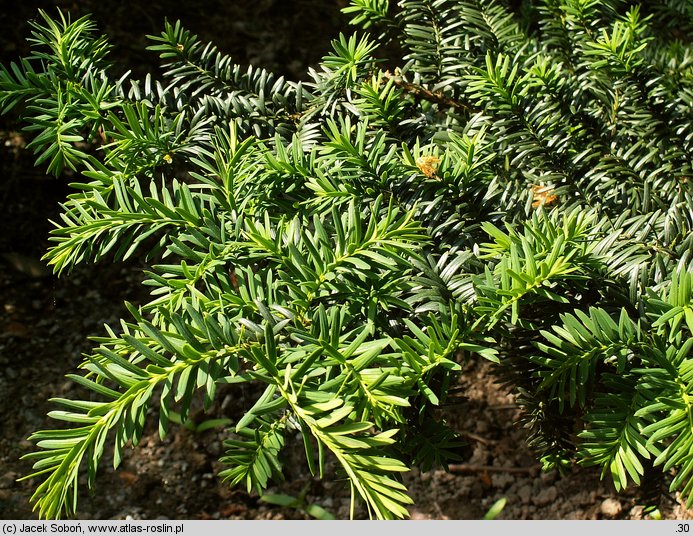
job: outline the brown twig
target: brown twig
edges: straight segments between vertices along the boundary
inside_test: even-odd
[[[394,85],[408,93],[414,95],[415,97],[436,103],[445,107],[456,109],[466,113],[472,113],[476,111],[473,107],[468,104],[451,98],[446,96],[441,92],[435,92],[423,87],[404,80],[400,77],[395,76],[386,71],[383,75],[385,79],[393,81]]]
[[[469,432],[462,432],[459,434],[463,437],[470,439],[479,443],[483,445],[488,446],[492,445],[496,443],[496,441],[490,440]]]
[[[539,468],[537,466],[525,467],[501,467],[480,465],[464,464],[451,464],[447,467],[451,473],[481,473],[485,472],[490,473],[500,473],[523,474],[530,474],[538,472]]]
[[[488,408],[490,410],[500,411],[503,410],[514,410],[518,409],[518,405],[516,404],[500,404],[496,405],[489,405]]]

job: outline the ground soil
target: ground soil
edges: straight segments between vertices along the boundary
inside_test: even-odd
[[[103,323],[116,325],[125,312],[123,300],[139,303],[147,298],[140,284],[144,265],[139,261],[83,267],[57,278],[39,261],[48,246],[49,219],[58,218],[60,202],[68,192],[68,178],[53,179],[34,167],[24,139],[11,115],[0,119],[0,201],[4,226],[0,241],[0,519],[35,519],[28,500],[38,481],[16,481],[31,470],[29,462],[19,459],[33,448],[27,438],[31,432],[51,425],[46,415],[51,397],[78,396],[77,387],[63,376],[76,370],[81,354],[92,348],[88,337],[104,334]],[[467,401],[444,416],[469,443],[468,457],[450,471],[412,471],[404,477],[415,503],[410,510],[413,519],[479,519],[497,499],[508,499],[499,519],[647,519],[647,507],[656,506],[665,519],[691,518],[677,496],[662,489],[632,489],[618,494],[596,469],[577,469],[561,476],[554,472],[542,473],[533,453],[526,447],[526,431],[516,423],[520,415],[512,396],[499,387],[490,365],[476,362],[468,364],[458,383]],[[118,61],[142,72],[152,66],[153,57],[144,52],[144,34],[160,31],[164,18],[181,18],[188,27],[243,62],[259,63],[296,79],[327,50],[328,39],[344,29],[337,2],[258,0],[251,2],[153,2],[144,3],[102,2],[58,3],[77,12],[92,11],[101,28],[114,40]],[[299,508],[283,508],[267,503],[241,489],[232,489],[216,477],[225,433],[217,428],[199,433],[177,427],[161,442],[153,425],[148,428],[140,445],[128,453],[117,472],[108,463],[108,451],[98,477],[96,492],[80,497],[79,517],[83,519],[303,519],[308,515]],[[271,492],[305,497],[305,504],[319,504],[341,520],[349,517],[349,488],[343,480],[312,478],[306,466],[300,441],[290,441],[284,457],[287,480],[272,487]],[[13,14],[0,22],[0,52],[4,63],[25,52],[26,20],[35,16],[37,7],[50,8],[55,4],[44,2],[14,3]],[[197,411],[195,420],[221,416],[234,419],[252,404],[255,393],[237,389],[222,390],[208,416]]]

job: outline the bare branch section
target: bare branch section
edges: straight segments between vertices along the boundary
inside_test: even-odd
[[[388,71],[382,74],[385,80],[392,80],[393,84],[404,91],[420,99],[426,100],[447,108],[453,108],[466,114],[471,114],[479,111],[469,104],[449,97],[438,91],[432,91],[424,87],[404,80],[402,77],[394,75]]]

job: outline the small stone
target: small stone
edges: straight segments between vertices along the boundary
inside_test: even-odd
[[[545,506],[550,504],[556,500],[558,494],[556,488],[552,486],[541,491],[532,499],[533,504],[537,506]]]
[[[498,473],[492,475],[491,479],[492,481],[492,485],[496,488],[502,489],[512,484],[516,480],[513,476],[506,473]]]
[[[615,517],[619,515],[622,511],[622,507],[621,503],[617,500],[612,498],[606,498],[600,505],[600,511],[604,516],[611,517]]]
[[[520,488],[517,492],[518,497],[519,497],[523,504],[528,504],[530,501],[532,493],[532,489],[530,485],[524,485],[524,486]]]
[[[634,506],[630,509],[628,517],[629,519],[640,520],[644,519],[644,507],[641,505],[637,505],[635,506]]]
[[[18,476],[14,471],[9,471],[0,477],[0,488],[5,489],[15,487]]]
[[[552,471],[545,472],[541,472],[540,474],[540,478],[542,482],[547,483],[551,483],[555,481],[557,476],[557,471],[555,470],[550,470]]]
[[[223,452],[223,444],[219,441],[211,441],[206,447],[207,452],[212,456],[219,457]]]
[[[416,510],[412,512],[411,513],[410,519],[415,520],[428,520],[431,518],[430,517],[423,513],[419,511]]]

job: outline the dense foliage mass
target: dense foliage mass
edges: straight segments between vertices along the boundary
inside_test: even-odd
[[[84,262],[146,257],[152,300],[108,332],[71,378],[93,394],[86,400],[56,399],[52,417],[70,424],[33,434],[38,450],[27,455],[41,479],[33,498],[43,518],[75,513],[80,471],[85,468],[91,488],[107,441],[115,441],[115,466],[125,447],[138,444],[148,412],[156,407],[162,438],[172,422],[185,422],[197,391],[209,406],[219,385],[249,382],[259,387],[257,402],[229,428],[222,478],[260,492],[282,475],[282,448],[287,440],[302,436],[309,470],[321,476],[326,458],[333,458],[372,517],[404,518],[411,500],[398,475],[412,466],[440,466],[456,454],[457,434],[434,416],[466,359],[491,359],[523,408],[532,443],[545,468],[598,464],[619,489],[640,481],[649,467],[661,468],[690,502],[693,488],[693,188],[693,4],[685,0],[528,0],[513,3],[489,0],[353,0],[345,10],[360,28],[355,36],[340,36],[306,83],[294,83],[257,68],[240,66],[175,23],[150,38],[164,65],[162,79],[112,78],[107,43],[90,20],[42,15],[32,25],[33,55],[0,70],[0,105],[21,113],[39,164],[56,174],[70,167],[78,177],[53,232],[47,259],[58,273]]]

